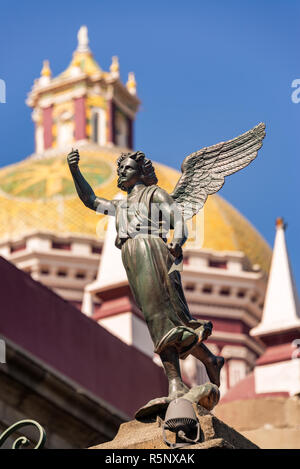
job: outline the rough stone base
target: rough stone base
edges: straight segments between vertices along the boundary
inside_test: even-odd
[[[222,403],[216,407],[215,412],[217,417],[231,426],[248,438],[263,449],[300,449],[300,396],[288,397],[277,396],[261,397],[252,399]]]
[[[259,449],[256,445],[236,431],[221,421],[205,409],[195,405],[194,408],[201,426],[201,439],[199,443],[185,447],[187,448],[194,449]],[[89,448],[91,449],[170,449],[164,442],[162,435],[162,420],[158,417],[156,421],[146,423],[135,420],[122,424],[116,436],[112,441]],[[175,434],[166,430],[167,439],[171,442],[175,442]]]

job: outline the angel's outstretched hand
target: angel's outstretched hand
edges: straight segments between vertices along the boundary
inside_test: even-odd
[[[73,150],[72,148],[72,151],[68,154],[67,159],[70,169],[76,169],[78,166],[80,158],[79,153],[77,149]]]
[[[167,246],[171,254],[176,258],[181,258],[183,254],[182,247],[177,243],[169,243]]]

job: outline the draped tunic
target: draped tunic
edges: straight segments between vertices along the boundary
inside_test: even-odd
[[[161,216],[157,217],[153,216],[153,196],[156,191],[164,191],[156,185],[144,187],[135,193],[128,194],[127,200],[118,201],[116,208],[116,226],[118,234],[115,245],[121,249],[122,259],[133,295],[138,306],[143,314],[153,341],[156,353],[160,353],[168,346],[176,347],[181,357],[185,358],[198,341],[210,334],[212,326],[211,321],[199,321],[192,318],[185,297],[182,286],[180,273],[176,270],[169,274],[169,270],[175,261],[166,244],[168,232],[168,221]]]

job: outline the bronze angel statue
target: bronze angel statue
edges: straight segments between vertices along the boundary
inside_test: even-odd
[[[195,319],[190,314],[181,283],[180,269],[175,267],[182,260],[182,247],[187,238],[186,221],[197,213],[204,205],[208,195],[215,193],[223,186],[226,177],[247,166],[257,155],[265,135],[265,125],[261,123],[252,129],[234,139],[201,149],[187,156],[182,163],[182,174],[171,195],[159,187],[152,162],[141,152],[122,153],[117,162],[118,187],[128,194],[124,200],[108,200],[97,197],[92,189],[79,170],[79,154],[77,149],[68,154],[68,162],[79,197],[87,207],[98,212],[115,216],[117,232],[116,246],[121,249],[122,259],[131,289],[137,304],[143,314],[154,344],[154,350],[160,356],[169,384],[169,393],[167,397],[155,399],[144,407],[147,408],[167,403],[190,392],[181,377],[179,361],[191,354],[204,364],[210,381],[215,388],[220,386],[220,371],[224,363],[223,357],[213,355],[203,342],[212,334],[212,322]],[[158,207],[158,216],[153,217],[153,207]],[[172,229],[171,243],[166,242]]]

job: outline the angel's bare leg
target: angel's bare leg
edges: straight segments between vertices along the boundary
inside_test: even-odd
[[[224,364],[224,358],[220,356],[215,356],[203,343],[199,343],[192,349],[191,354],[198,359],[204,364],[209,378],[211,382],[219,387],[220,385],[220,371]]]
[[[168,379],[169,385],[169,398],[175,399],[184,395],[189,389],[183,382],[181,376],[179,361],[179,355],[177,349],[174,347],[167,347],[164,351],[160,353],[160,357],[165,370],[166,375]]]

